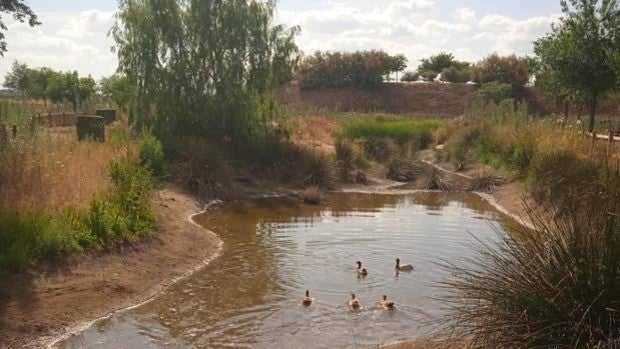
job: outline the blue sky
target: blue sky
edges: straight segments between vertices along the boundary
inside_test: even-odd
[[[318,50],[340,50],[381,49],[393,54],[402,53],[409,58],[410,68],[414,69],[420,59],[444,51],[450,51],[463,60],[476,61],[493,52],[522,55],[531,54],[532,41],[549,31],[551,23],[556,20],[560,12],[559,0],[503,0],[499,1],[479,0],[322,0],[315,1],[279,0],[277,21],[289,25],[301,25],[302,33],[296,42],[306,54]],[[83,74],[90,74],[97,78],[115,72],[116,58],[110,49],[114,42],[105,35],[113,22],[113,14],[116,8],[116,0],[87,0],[73,1],[27,0],[44,24],[34,29],[7,20],[9,27],[7,34],[9,51],[4,58],[0,58],[0,75],[4,75],[15,59],[33,66],[47,66],[62,70],[77,70]]]

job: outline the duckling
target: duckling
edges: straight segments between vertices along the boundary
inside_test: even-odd
[[[351,296],[351,298],[348,303],[349,307],[356,310],[361,308],[361,305],[359,301],[354,293],[352,293]]]
[[[362,267],[362,265],[361,261],[357,261],[357,267],[356,272],[357,270],[358,275],[363,276],[367,276],[368,274],[368,273],[367,269]]]
[[[310,291],[306,290],[305,297],[303,299],[302,304],[305,306],[310,306],[314,300],[314,298],[310,297],[309,292]]]
[[[379,305],[382,308],[386,310],[390,310],[394,309],[395,303],[392,301],[388,300],[386,295],[383,295],[382,300],[380,300]]]
[[[410,264],[400,264],[400,260],[398,257],[396,260],[396,264],[395,269],[398,271],[412,271],[414,268],[414,266]]]

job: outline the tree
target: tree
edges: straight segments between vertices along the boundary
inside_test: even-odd
[[[496,82],[510,84],[515,90],[523,87],[528,82],[530,77],[527,63],[524,59],[513,55],[502,57],[495,53],[486,58],[482,61],[474,66],[472,70],[473,80],[482,84],[492,82]]]
[[[27,93],[28,97],[36,99],[42,99],[47,106],[47,101],[48,97],[46,92],[51,78],[55,72],[49,68],[44,68],[37,69],[29,69],[28,74],[28,78],[29,84]]]
[[[78,96],[78,102],[80,106],[94,96],[96,87],[96,82],[90,75],[87,77],[83,77],[79,79]]]
[[[222,0],[218,1],[186,0],[143,1],[138,0],[120,0],[116,23],[111,32],[116,43],[119,61],[119,72],[126,76],[130,85],[137,87],[136,108],[128,114],[132,123],[139,128],[152,128],[154,133],[165,142],[175,136],[230,137],[235,143],[281,133],[281,129],[273,125],[284,125],[285,121],[274,100],[274,89],[291,76],[298,59],[298,49],[294,42],[299,28],[288,29],[280,25],[273,25],[275,1]]]
[[[409,71],[404,73],[401,79],[401,81],[407,82],[411,82],[418,81],[420,77],[416,72]]]
[[[18,93],[23,97],[25,97],[27,93],[30,84],[29,79],[29,67],[25,64],[23,64],[15,60],[12,65],[11,71],[6,74],[3,86]]]
[[[29,26],[33,27],[41,24],[38,20],[36,14],[24,2],[24,0],[0,0],[0,12],[1,14],[5,13],[12,14],[14,19],[22,23],[27,21]],[[7,45],[4,32],[8,29],[0,14],[0,56],[4,56],[4,54],[7,50]]]
[[[454,58],[453,54],[444,52],[421,60],[421,64],[418,68],[418,74],[422,76],[427,81],[433,81],[440,73],[441,75],[442,81],[453,82],[455,83],[468,81],[469,75],[470,63],[458,61]]]
[[[563,16],[551,33],[535,42],[535,52],[541,62],[542,70],[552,77],[554,86],[560,86],[567,91],[583,98],[589,108],[589,124],[588,128],[591,133],[594,129],[596,112],[598,100],[606,94],[617,87],[618,73],[615,65],[620,45],[620,10],[617,0],[565,0],[561,2]]]
[[[128,78],[126,76],[119,74],[115,74],[111,76],[102,78],[99,83],[101,94],[106,98],[113,100],[114,102],[123,112],[128,113],[134,107],[136,98],[137,98],[136,87],[131,85]]]
[[[78,110],[80,94],[80,80],[77,72],[67,72],[63,73],[55,73],[50,79],[46,91],[46,93],[52,102],[57,103],[68,102],[72,103],[74,111]]]

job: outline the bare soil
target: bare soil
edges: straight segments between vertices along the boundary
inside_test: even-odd
[[[63,265],[51,266],[46,269],[2,276],[2,285],[0,289],[0,348],[40,348],[56,338],[72,332],[88,322],[124,308],[149,300],[178,279],[203,266],[218,253],[221,242],[216,235],[194,224],[188,217],[201,210],[196,201],[176,187],[169,185],[154,192],[153,207],[158,217],[153,237],[126,246],[110,253],[90,253]]]

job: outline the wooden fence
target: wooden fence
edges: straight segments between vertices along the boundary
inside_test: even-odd
[[[66,127],[75,126],[77,118],[77,113],[73,112],[63,112],[61,113],[40,113],[33,115],[31,119],[31,123],[37,125],[47,127]]]

